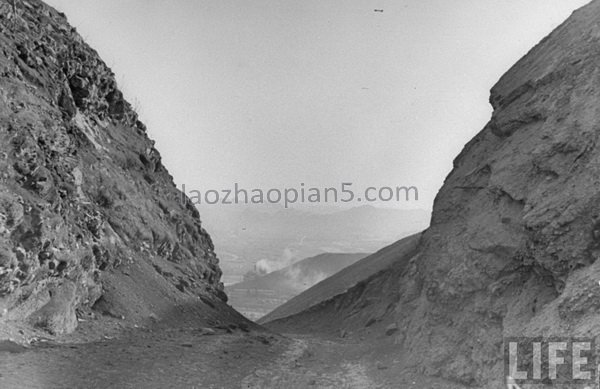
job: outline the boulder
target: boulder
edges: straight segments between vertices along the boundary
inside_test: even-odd
[[[385,332],[386,336],[390,336],[397,332],[398,331],[398,327],[396,323],[392,323],[385,328]]]

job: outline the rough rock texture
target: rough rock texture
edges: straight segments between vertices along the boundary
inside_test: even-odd
[[[92,314],[91,307],[116,317],[143,317],[169,310],[169,305],[186,298],[202,299],[208,307],[226,300],[220,281],[221,274],[210,237],[202,227],[197,210],[182,199],[142,123],[117,87],[113,73],[67,22],[65,16],[37,0],[16,1],[16,14],[10,1],[0,0],[0,323],[26,323],[54,334],[67,333],[74,330],[80,317]]]
[[[299,328],[317,320],[326,310],[338,312],[326,317],[339,323],[354,330],[367,327],[378,328],[382,337],[389,323],[395,323],[399,331],[394,334],[399,354],[411,356],[405,363],[430,375],[438,375],[469,385],[501,388],[504,374],[501,351],[503,336],[596,335],[600,332],[600,243],[600,92],[600,1],[596,0],[576,12],[515,65],[492,89],[490,101],[494,109],[490,122],[461,152],[435,201],[431,226],[423,235],[417,255],[399,258],[394,267],[311,312],[288,319],[288,324]],[[359,306],[361,314],[351,314]]]

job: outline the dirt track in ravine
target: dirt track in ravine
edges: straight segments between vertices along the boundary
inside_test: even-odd
[[[383,364],[370,358],[363,344],[340,340],[301,335],[280,336],[265,332],[220,332],[213,334],[198,328],[136,329],[117,338],[87,343],[52,344],[42,343],[28,349],[0,346],[0,388],[7,389],[38,388],[42,389],[65,388],[194,388],[221,389],[245,388],[249,389],[288,388],[374,389],[379,388],[451,388],[447,384],[420,380],[395,367],[393,363]]]

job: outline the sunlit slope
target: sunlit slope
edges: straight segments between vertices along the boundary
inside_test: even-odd
[[[419,233],[405,238],[359,261],[328,278],[322,281],[295,297],[265,316],[258,320],[259,323],[265,323],[292,315],[296,314],[346,291],[360,282],[390,267],[400,258],[408,256],[416,250],[421,234]]]

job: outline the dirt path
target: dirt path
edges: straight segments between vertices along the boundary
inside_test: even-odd
[[[250,389],[285,388],[345,388],[368,389],[384,387],[373,383],[369,377],[367,369],[360,361],[343,359],[343,345],[311,337],[285,337],[256,332],[248,333],[243,332],[210,334],[198,329],[186,328],[157,330],[139,330],[118,339],[107,339],[98,342],[79,344],[41,344],[29,350],[8,345],[0,346],[0,389],[41,388],[189,388],[228,389],[239,388]]]
[[[42,388],[197,388],[224,389],[237,388],[243,377],[255,370],[258,361],[269,363],[285,350],[289,341],[282,338],[259,333],[207,334],[201,331],[189,328],[148,332],[143,331],[118,339],[111,339],[87,344],[45,345],[22,352],[17,349],[12,352],[0,352],[0,389]]]
[[[272,363],[265,367],[257,370],[251,375],[244,378],[241,385],[242,389],[289,388],[373,389],[384,387],[375,383],[369,378],[366,367],[361,362],[345,362],[342,355],[338,355],[335,359],[331,348],[327,348],[327,342],[316,338],[304,338],[302,339],[293,339],[287,350]],[[323,358],[323,352],[330,354],[328,358]],[[315,352],[321,351],[319,357],[315,358]]]
[[[56,389],[135,388],[278,389],[322,388],[327,389],[430,388],[449,389],[455,386],[409,376],[391,364],[383,366],[373,358],[373,351],[367,352],[364,344],[344,342],[340,340],[300,335],[280,336],[262,332],[211,333],[201,329],[186,327],[155,330],[140,329],[118,338],[89,343],[43,344],[30,349],[0,343],[0,389]]]

